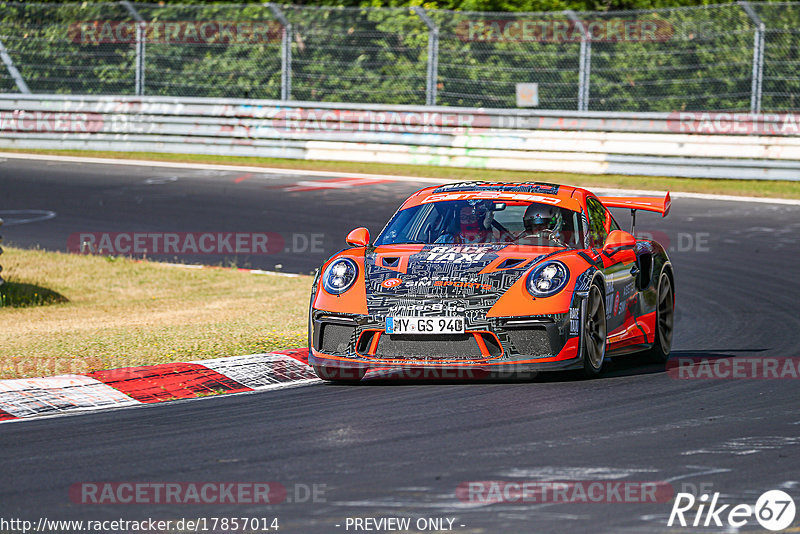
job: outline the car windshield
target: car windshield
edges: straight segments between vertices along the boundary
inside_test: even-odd
[[[396,214],[376,240],[375,245],[410,243],[430,244],[451,243],[491,243],[580,248],[579,213],[547,204],[515,201],[481,200],[454,200],[420,204],[400,211]]]

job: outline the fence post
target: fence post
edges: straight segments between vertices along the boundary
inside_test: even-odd
[[[20,92],[26,94],[30,94],[31,92],[28,86],[15,66],[1,39],[0,41],[0,58],[5,65],[9,73],[14,80]]]
[[[428,29],[428,55],[426,79],[426,105],[435,107],[437,99],[438,67],[439,43],[439,28],[421,6],[415,6],[411,8],[422,20],[426,25]]]
[[[145,53],[146,31],[146,23],[139,13],[128,0],[122,0],[120,3],[136,21],[136,50],[135,73],[135,96],[144,96],[145,80]]]
[[[748,1],[743,0],[738,2],[756,27],[754,34],[753,56],[751,92],[751,114],[757,114],[761,112],[762,89],[764,60],[765,34],[765,25]]]
[[[287,101],[291,99],[292,63],[291,45],[292,35],[292,26],[279,6],[273,3],[264,4],[269,8],[282,27],[281,56],[281,101]]]
[[[568,10],[564,12],[567,16],[578,28],[581,33],[581,38],[579,62],[579,77],[578,100],[578,111],[587,111],[589,102],[591,64],[591,36],[582,22],[573,10]]]

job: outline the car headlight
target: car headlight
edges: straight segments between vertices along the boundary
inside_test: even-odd
[[[527,280],[527,286],[529,293],[535,297],[546,297],[554,295],[563,289],[569,278],[569,271],[565,264],[559,261],[555,260],[545,262],[535,267],[529,274]]]
[[[348,258],[339,258],[330,263],[323,273],[322,279],[324,290],[331,294],[337,295],[345,292],[351,287],[357,278],[358,270],[357,264],[352,260]]]

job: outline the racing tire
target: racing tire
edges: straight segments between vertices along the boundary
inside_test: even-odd
[[[591,284],[586,302],[586,308],[581,343],[582,349],[583,375],[588,378],[595,378],[601,373],[605,359],[607,340],[607,329],[604,293],[597,284]]]
[[[367,369],[362,367],[331,367],[327,366],[313,365],[313,369],[320,379],[336,383],[349,384],[357,383],[363,378],[366,373]]]
[[[653,346],[649,349],[648,354],[650,360],[656,363],[664,363],[668,360],[671,349],[674,326],[674,294],[671,280],[666,271],[662,271],[658,284],[655,329],[655,336]]]

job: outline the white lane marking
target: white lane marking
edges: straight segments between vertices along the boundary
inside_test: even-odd
[[[343,501],[335,501],[330,504],[337,506],[350,507],[405,508],[415,508],[438,509],[445,511],[458,511],[466,509],[482,508],[488,506],[488,504],[482,503],[475,503],[447,500],[433,502],[413,500],[398,500],[394,498],[385,498],[387,499]],[[533,508],[529,504],[525,508]],[[453,496],[445,496],[451,498]]]
[[[322,190],[331,189],[349,189],[356,187],[380,184],[386,182],[386,180],[371,178],[359,178],[348,177],[326,180],[318,180],[314,181],[304,180],[299,181],[281,188],[284,192],[301,192]]]
[[[524,469],[516,468],[500,473],[501,476],[516,478],[523,478],[531,480],[541,480],[545,481],[554,480],[614,480],[631,477],[640,473],[657,472],[657,469],[645,468],[633,468],[629,469],[625,468],[603,467],[566,467],[547,466],[531,469]]]
[[[780,449],[786,446],[796,445],[800,444],[800,437],[770,436],[764,436],[760,437],[745,437],[732,439],[707,448],[686,451],[681,453],[681,455],[711,454],[730,454],[738,456],[755,454],[770,450]]]
[[[208,171],[251,172],[269,174],[360,178],[401,182],[414,182],[436,184],[452,183],[459,180],[405,176],[306,170],[302,169],[273,168],[238,165],[200,164],[138,160],[119,160],[107,158],[90,158],[34,154],[12,153],[3,153],[4,157],[21,159],[78,163],[87,163],[189,169]],[[706,200],[778,204],[800,206],[800,199],[787,199],[767,197],[755,197],[684,192],[671,192],[671,197]],[[622,195],[663,196],[666,191],[620,189],[601,187],[594,188],[590,186],[586,188],[597,194],[604,193]],[[486,169],[487,176],[491,174],[492,170]]]
[[[229,268],[197,264],[184,264],[164,262],[152,262],[155,264],[170,267],[192,269],[226,269],[249,273],[249,274],[268,275],[278,276],[292,278],[301,277],[301,274],[289,273],[256,269],[234,268]]]
[[[49,210],[0,210],[0,219],[3,219],[5,227],[22,224],[45,221],[56,217],[56,213]]]
[[[707,469],[703,471],[694,472],[676,476],[665,479],[663,482],[668,483],[689,478],[693,478],[698,476],[702,476],[730,472],[730,469],[722,468],[707,468],[699,466],[685,466],[694,469]]]
[[[178,181],[178,176],[168,176],[166,177],[156,177],[147,179],[143,182],[148,185],[160,185],[174,182]]]

